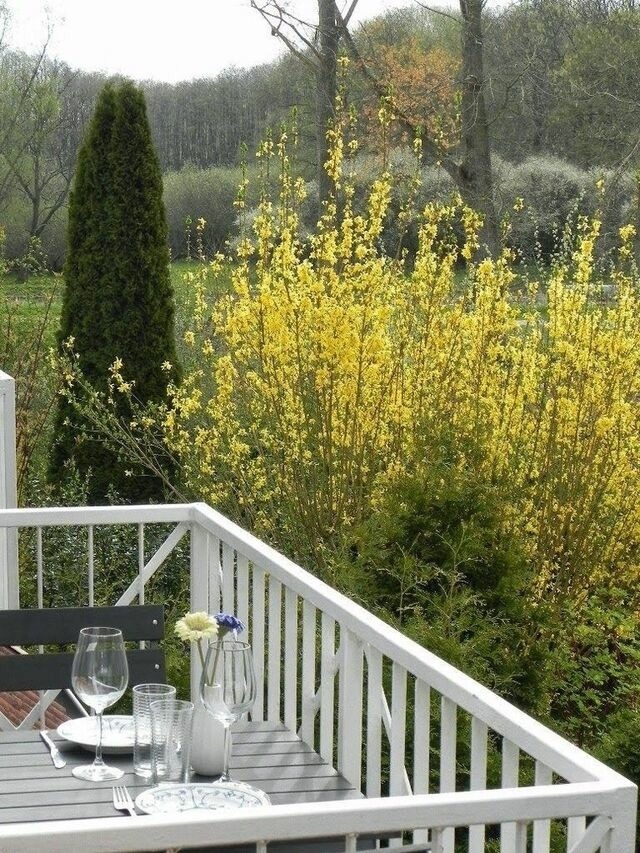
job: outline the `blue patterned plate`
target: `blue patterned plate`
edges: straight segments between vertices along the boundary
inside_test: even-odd
[[[102,744],[104,753],[112,754],[129,753],[133,751],[134,741],[134,725],[132,716],[118,715],[105,715],[103,719]],[[58,727],[57,732],[64,739],[75,743],[88,750],[95,750],[97,743],[97,719],[94,715],[67,720]]]
[[[236,809],[270,804],[270,800],[266,793],[242,782],[229,781],[211,783],[165,784],[146,790],[135,798],[135,807],[146,814],[159,814],[198,810]]]

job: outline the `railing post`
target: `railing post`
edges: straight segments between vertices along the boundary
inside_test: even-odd
[[[363,686],[363,646],[359,639],[353,635],[351,631],[341,626],[340,631],[340,640],[342,648],[342,658],[339,676],[339,696],[338,747],[337,768],[358,790],[361,786],[362,721]]]
[[[609,853],[634,853],[635,849],[636,818],[637,802],[637,787],[630,784],[619,789],[615,794],[615,800],[609,813],[612,821],[612,827],[610,831],[609,847],[602,847]]]
[[[16,507],[17,503],[16,429],[15,408],[15,383],[12,377],[0,370],[0,509]],[[4,528],[0,530],[0,609],[7,609],[19,607],[17,530]]]
[[[191,529],[190,574],[190,612],[204,611],[209,613],[209,564],[210,536],[199,524],[193,523]],[[190,666],[191,700],[196,704],[199,700],[199,687],[202,667],[198,656],[192,648]]]

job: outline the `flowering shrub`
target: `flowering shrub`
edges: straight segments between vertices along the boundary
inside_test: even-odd
[[[180,386],[170,388],[171,405],[138,412],[126,431],[119,433],[114,419],[105,422],[121,448],[150,448],[143,436],[161,420],[157,447],[168,446],[181,473],[180,493],[208,500],[305,563],[327,570],[335,552],[351,548],[355,534],[404,477],[443,462],[439,447],[445,439],[455,449],[446,462],[453,482],[472,470],[480,482],[501,484],[499,515],[504,536],[516,536],[535,581],[533,595],[557,602],[569,594],[579,600],[601,584],[629,587],[637,577],[640,524],[639,454],[640,310],[632,248],[634,228],[622,227],[616,265],[603,273],[595,263],[599,221],[580,219],[567,254],[550,268],[542,281],[524,281],[516,274],[510,254],[473,263],[479,217],[456,202],[428,205],[421,211],[415,262],[410,272],[379,250],[391,196],[391,179],[386,172],[372,182],[364,213],[355,212],[351,169],[356,147],[336,128],[328,167],[337,188],[308,243],[302,240],[298,223],[305,185],[294,176],[284,136],[277,146],[268,139],[259,152],[269,185],[276,157],[280,163],[280,199],[276,203],[265,193],[231,267],[221,255],[187,275],[192,298],[191,322],[183,335],[191,367]],[[113,364],[110,397],[132,393],[124,365]],[[137,454],[137,464],[158,467],[159,454]],[[243,182],[237,204],[240,220],[246,215],[246,186]],[[459,273],[460,253],[469,262],[464,280]],[[435,491],[428,501],[438,507],[437,482],[427,477]],[[228,279],[231,268],[231,287],[216,287],[217,278]]]
[[[262,148],[263,160],[281,159],[280,203],[264,197],[250,237],[240,242],[231,293],[211,305],[206,300],[207,282],[218,274],[223,259],[215,259],[194,281],[193,325],[184,338],[200,362],[172,392],[164,423],[167,444],[179,458],[189,489],[240,519],[302,559],[312,557],[321,567],[331,549],[349,543],[350,531],[370,513],[397,477],[422,460],[417,435],[450,433],[477,450],[473,462],[483,477],[512,484],[502,511],[506,525],[520,536],[536,577],[536,593],[583,595],[597,583],[636,577],[640,517],[638,400],[640,389],[640,311],[631,252],[633,228],[622,229],[617,268],[606,278],[616,297],[605,304],[596,300],[602,284],[593,261],[599,222],[580,220],[573,253],[550,270],[548,280],[518,288],[509,254],[469,265],[467,281],[460,283],[455,229],[461,221],[466,240],[461,254],[471,262],[476,246],[477,215],[457,203],[427,206],[421,214],[417,256],[410,275],[378,250],[391,190],[388,174],[372,182],[365,215],[355,215],[344,156],[353,148],[336,132],[329,168],[340,196],[327,206],[308,247],[299,239],[297,214],[305,189],[292,175],[285,142]]]

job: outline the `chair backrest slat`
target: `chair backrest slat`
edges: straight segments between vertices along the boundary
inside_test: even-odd
[[[67,689],[72,688],[71,675],[74,654],[69,653],[14,655],[0,657],[0,689],[7,692],[12,691]],[[127,656],[129,667],[129,686],[142,683],[163,683],[165,679],[164,653],[161,648],[127,650]]]
[[[45,645],[75,643],[81,628],[89,626],[105,626],[119,628],[123,633],[124,638],[130,641],[151,640],[161,640],[164,636],[164,611],[162,605],[134,605],[117,607],[47,608],[40,609],[32,608],[0,611],[0,645]]]
[[[80,628],[91,626],[119,627],[125,640],[137,642],[143,640],[156,642],[164,638],[164,608],[160,605],[131,605],[133,606],[0,610],[0,646],[63,645],[76,644]],[[71,688],[72,651],[38,654],[12,654],[0,656],[0,691],[46,690]],[[128,650],[129,674],[129,686],[147,682],[165,682],[166,676],[163,649],[155,645],[148,648]]]

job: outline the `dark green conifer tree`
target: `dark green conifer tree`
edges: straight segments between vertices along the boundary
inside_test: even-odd
[[[170,378],[176,380],[173,293],[170,279],[166,221],[162,195],[162,178],[158,159],[152,142],[143,93],[128,81],[117,85],[108,84],[102,91],[79,156],[69,207],[68,244],[60,335],[60,346],[71,337],[83,376],[98,390],[106,390],[110,367],[117,358],[122,359],[125,379],[133,381],[135,397],[142,402],[163,401],[168,377],[162,366],[166,361],[175,367]],[[160,496],[159,482],[149,476],[125,477],[126,464],[94,434],[65,398],[61,398],[56,420],[55,436],[50,463],[51,480],[60,483],[71,462],[82,477],[90,472],[89,497],[94,502],[104,502],[110,487],[129,500],[145,500]],[[128,414],[123,400],[121,414]]]

